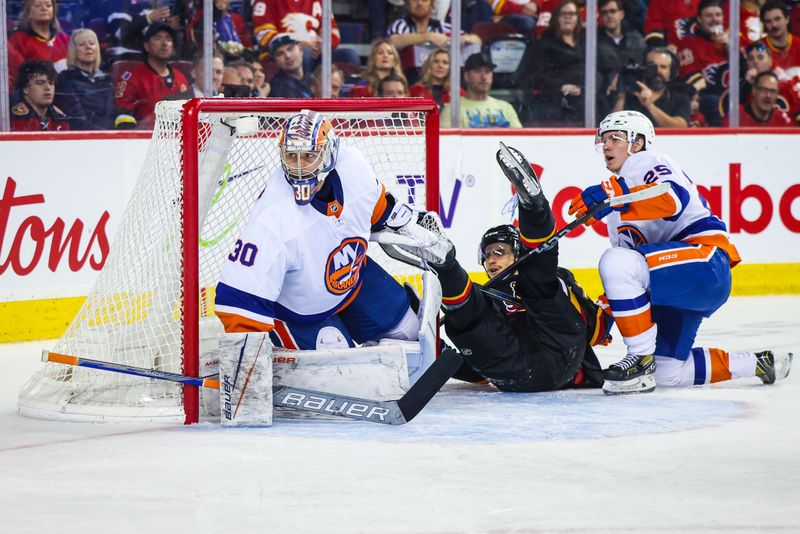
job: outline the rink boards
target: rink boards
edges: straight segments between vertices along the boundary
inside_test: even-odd
[[[58,337],[77,310],[103,264],[147,148],[149,133],[113,133],[66,134],[67,140],[48,134],[0,134],[0,240],[0,342]],[[657,134],[656,148],[675,157],[707,197],[712,210],[724,219],[744,260],[734,271],[734,295],[800,293],[800,180],[795,162],[800,132],[782,130],[765,134],[747,130],[683,131]],[[452,131],[444,132],[440,139],[440,212],[449,236],[456,244],[459,259],[478,281],[482,278],[476,252],[480,235],[490,226],[513,221],[511,190],[494,161],[498,139],[522,151],[537,169],[559,225],[564,224],[569,200],[582,189],[608,176],[596,148],[589,130]],[[561,264],[574,269],[591,295],[601,291],[595,268],[597,259],[608,245],[604,224],[579,230],[563,241],[560,248]],[[400,178],[407,187],[416,187],[422,179],[414,172]]]

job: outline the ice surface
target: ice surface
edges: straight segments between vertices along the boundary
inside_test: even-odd
[[[53,341],[0,346],[4,372],[0,379],[0,533],[259,532],[639,532],[800,531],[800,368],[772,387],[750,379],[703,387],[660,389],[648,396],[606,397],[597,391],[502,395],[487,388],[450,383],[413,422],[399,428],[352,421],[277,420],[271,429],[221,429],[218,425],[172,426],[61,423],[32,420],[16,414],[16,392],[39,365],[39,352]],[[800,297],[741,297],[733,299],[701,328],[698,344],[737,350],[770,349],[800,352]],[[617,342],[599,354],[604,365],[618,359],[623,348]]]

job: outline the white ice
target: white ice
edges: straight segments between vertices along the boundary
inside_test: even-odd
[[[599,391],[540,394],[504,394],[451,382],[413,422],[399,428],[360,422],[277,420],[273,428],[229,430],[207,423],[191,427],[61,423],[27,419],[16,414],[16,392],[39,365],[39,352],[53,341],[0,346],[0,531],[9,533],[272,532],[578,532],[767,531],[800,532],[800,368],[774,386],[764,386],[755,378],[702,387],[660,389],[649,395],[605,398]],[[697,344],[739,350],[773,349],[800,353],[800,297],[735,297],[702,326]],[[616,342],[600,354],[605,365],[619,358],[622,345]]]

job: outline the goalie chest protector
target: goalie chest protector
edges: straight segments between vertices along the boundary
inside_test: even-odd
[[[302,206],[295,204],[293,188],[286,182],[281,168],[274,171],[263,193],[256,203],[236,246],[224,265],[217,293],[217,310],[255,319],[266,324],[273,324],[273,317],[290,322],[310,323],[322,320],[345,308],[360,286],[373,216],[377,206],[382,203],[383,189],[366,160],[356,149],[341,146],[334,171],[327,176],[338,202],[327,205],[328,215],[315,206],[316,202]]]

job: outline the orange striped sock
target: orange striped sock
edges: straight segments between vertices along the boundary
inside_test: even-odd
[[[709,348],[708,350],[710,359],[711,369],[710,383],[713,383],[730,380],[732,376],[729,365],[729,353],[721,349]]]

